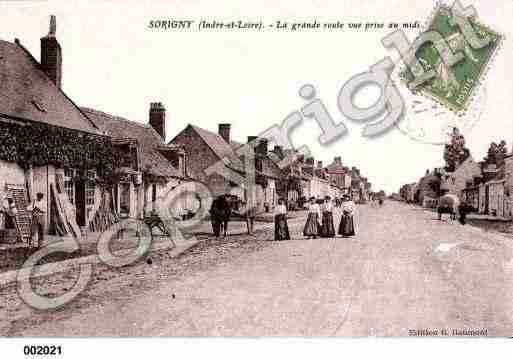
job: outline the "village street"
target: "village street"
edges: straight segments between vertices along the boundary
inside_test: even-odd
[[[221,260],[207,259],[196,249],[174,260],[176,266],[156,257],[152,266],[142,263],[122,273],[106,274],[77,300],[62,309],[46,314],[31,311],[9,293],[3,292],[0,329],[3,336],[408,336],[410,330],[448,330],[450,335],[452,329],[485,329],[488,336],[512,336],[513,329],[513,238],[485,232],[479,228],[435,220],[436,215],[419,207],[389,201],[381,208],[358,205],[357,236],[351,239],[300,239],[304,216],[288,221],[294,240],[283,242],[272,242],[272,224],[258,224],[260,231],[256,239],[244,235],[230,236],[245,245],[235,246],[233,241],[222,241],[208,250]],[[234,231],[241,232],[242,224],[235,224]]]

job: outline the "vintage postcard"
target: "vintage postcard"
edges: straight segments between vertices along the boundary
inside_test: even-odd
[[[513,336],[513,46],[513,1],[456,0],[435,1],[229,1],[90,1],[0,0],[0,336],[8,346],[16,338],[14,357],[76,357],[106,354],[90,339],[109,338],[113,355],[138,356],[139,341],[124,347],[115,338],[361,338],[443,339],[508,338]],[[156,356],[157,346],[142,346],[150,357]]]

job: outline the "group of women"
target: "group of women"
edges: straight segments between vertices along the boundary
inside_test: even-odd
[[[331,197],[327,196],[323,199],[317,201],[314,197],[310,198],[308,205],[308,215],[303,232],[304,236],[308,238],[318,238],[316,237],[332,238],[336,235],[335,230],[333,212],[333,205]],[[344,196],[342,200],[342,213],[337,233],[343,237],[355,236],[354,217],[355,205],[349,196]],[[290,236],[286,217],[287,211],[284,200],[280,199],[275,210],[275,240],[289,240]]]

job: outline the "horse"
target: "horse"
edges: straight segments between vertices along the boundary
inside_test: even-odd
[[[229,220],[233,213],[237,208],[238,200],[237,196],[227,194],[219,196],[213,200],[210,210],[210,215],[213,232],[216,238],[220,237],[221,232],[224,232],[224,237],[228,236],[227,235],[227,228]]]
[[[451,194],[447,194],[439,198],[439,203],[437,209],[438,215],[438,219],[441,220],[443,213],[450,213],[450,220],[455,220],[459,213],[460,199],[455,195]]]

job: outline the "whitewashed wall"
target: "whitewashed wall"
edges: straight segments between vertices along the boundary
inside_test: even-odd
[[[25,185],[25,172],[17,163],[7,162],[0,160],[0,194],[2,194],[2,199],[6,189],[5,186],[6,184],[10,184]]]

